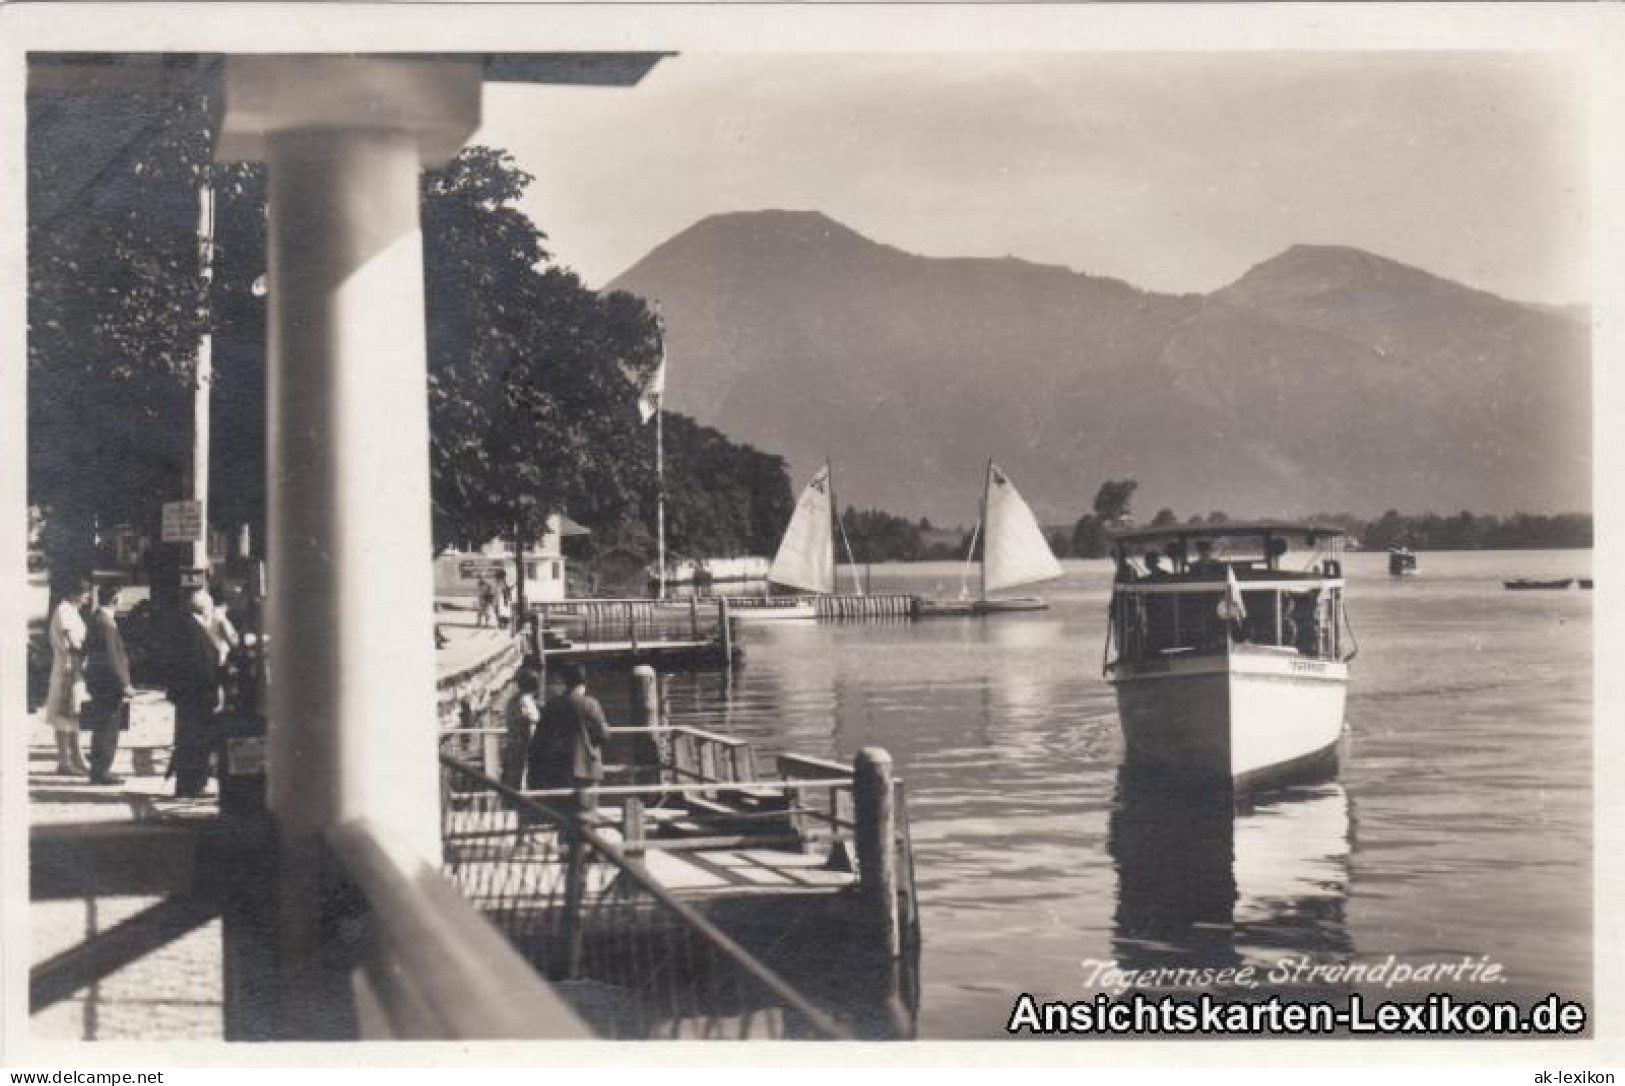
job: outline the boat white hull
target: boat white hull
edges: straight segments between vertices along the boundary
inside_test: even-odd
[[[817,617],[817,612],[812,602],[799,602],[791,604],[777,604],[762,606],[731,606],[729,612],[732,617],[741,623],[750,624],[772,622],[801,621],[814,621]]]
[[[1130,760],[1187,776],[1229,780],[1238,791],[1335,773],[1343,734],[1348,673],[1347,664],[1301,658],[1296,653],[1241,648],[1234,651],[1117,666],[1109,677],[1116,688],[1120,717]]]
[[[972,613],[977,615],[1046,610],[1049,606],[1044,599],[1037,597],[1008,597],[977,600],[972,603]]]

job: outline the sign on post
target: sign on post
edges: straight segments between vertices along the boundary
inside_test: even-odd
[[[203,540],[203,526],[202,503],[194,500],[163,502],[162,511],[162,542],[188,544]]]

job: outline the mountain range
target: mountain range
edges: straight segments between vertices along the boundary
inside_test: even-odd
[[[1045,522],[1068,523],[1087,510],[1101,481],[1136,478],[1135,510],[1143,519],[1164,506],[1184,516],[1221,509],[1233,516],[1300,516],[1315,512],[1582,512],[1591,508],[1589,312],[1519,303],[1354,248],[1298,244],[1210,294],[1163,295],[1114,279],[1016,259],[925,257],[877,243],[815,211],[758,211],[710,216],[663,243],[609,285],[660,303],[667,330],[667,406],[788,460],[798,487],[827,456],[835,463],[839,502],[953,525],[973,520],[986,459],[998,460]]]

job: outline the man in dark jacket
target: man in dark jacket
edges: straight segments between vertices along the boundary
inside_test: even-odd
[[[534,790],[569,788],[577,790],[576,806],[584,812],[592,806],[591,789],[603,779],[602,747],[608,736],[609,730],[601,705],[587,693],[583,668],[575,664],[564,664],[557,670],[562,690],[549,698],[543,707],[530,744],[527,769],[527,787]]]
[[[188,602],[189,615],[181,620],[169,695],[175,706],[175,740],[170,769],[176,779],[176,797],[197,798],[204,794],[209,774],[208,756],[214,716],[221,706],[220,652],[210,628],[213,603],[207,591],[200,589],[193,593]]]
[[[131,679],[129,657],[115,616],[119,589],[116,585],[102,585],[97,592],[98,606],[90,620],[86,641],[85,683],[90,700],[81,713],[81,727],[92,732],[89,772],[91,784],[116,785],[124,782],[110,773],[121,731],[129,726],[129,704],[135,692]]]

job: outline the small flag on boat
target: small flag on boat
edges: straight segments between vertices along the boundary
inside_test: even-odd
[[[641,385],[638,404],[641,421],[646,424],[662,409],[666,377],[666,355],[663,342],[660,360],[656,367]]]

